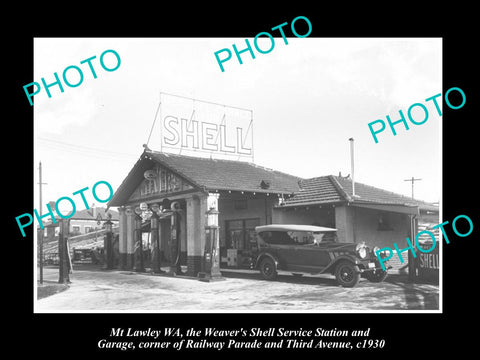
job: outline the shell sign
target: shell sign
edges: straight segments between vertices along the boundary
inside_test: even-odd
[[[251,110],[235,107],[169,94],[162,93],[160,97],[160,105],[159,109],[160,119],[160,129],[152,132],[153,138],[152,144],[160,145],[160,152],[200,157],[209,157],[214,156],[221,159],[239,160],[253,162],[253,114]]]

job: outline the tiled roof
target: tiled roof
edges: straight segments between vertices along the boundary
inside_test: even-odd
[[[432,205],[420,200],[414,200],[409,197],[378,188],[357,182],[355,182],[355,199],[353,196],[352,183],[351,178],[338,176],[329,175],[300,181],[301,190],[292,197],[286,200],[285,206],[301,206],[311,204],[316,204],[342,202],[348,202],[367,203],[389,205],[398,205],[427,207]]]
[[[301,190],[297,192],[291,197],[287,199],[285,205],[303,205],[314,204],[331,203],[344,201],[344,197],[341,195],[329,176],[323,176],[310,179],[306,179],[299,182]]]
[[[298,182],[301,178],[246,162],[226,160],[220,160],[159,153],[155,152],[151,154],[151,158],[165,165],[175,172],[197,184],[211,190],[236,190],[281,193],[292,193],[299,190]],[[262,189],[261,184],[262,180],[271,184],[267,189]]]
[[[143,154],[117,190],[108,204],[110,206],[119,206],[124,205],[130,195],[143,179],[143,172],[157,163],[167,168],[200,189],[213,190],[226,190],[271,193],[282,193],[289,194],[299,191],[298,182],[301,178],[263,167],[247,162],[194,157],[149,151]]]

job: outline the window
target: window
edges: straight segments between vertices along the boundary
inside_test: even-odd
[[[72,232],[75,233],[80,233],[80,226],[72,226]]]
[[[295,232],[291,231],[290,233],[289,231],[289,236],[293,239],[296,245],[308,245],[313,244],[315,239],[312,232],[304,232],[306,231],[299,232]]]
[[[90,226],[85,226],[84,229],[85,229],[85,233],[89,233],[93,231],[92,227]]]
[[[295,243],[294,239],[286,232],[282,231],[266,231],[259,234],[264,241],[269,244],[282,245],[294,245]]]
[[[337,233],[332,231],[332,232],[319,233],[319,234],[324,236],[321,238],[321,242],[324,243],[331,242],[331,243],[335,242],[339,242],[338,241]],[[314,235],[315,237],[317,233],[314,233]]]

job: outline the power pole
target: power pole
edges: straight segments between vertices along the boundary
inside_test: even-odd
[[[417,179],[413,177],[410,179],[406,179],[403,181],[410,181],[412,186],[412,199],[414,199],[414,183],[415,181],[419,181],[423,179]]]
[[[39,244],[40,259],[39,262],[40,269],[39,278],[40,284],[43,284],[43,234],[43,230],[41,230],[37,232],[37,237]],[[42,180],[42,164],[40,160],[39,165],[39,183],[38,181],[39,187],[39,202],[40,216],[42,216],[42,185],[47,185],[47,183],[43,183]]]

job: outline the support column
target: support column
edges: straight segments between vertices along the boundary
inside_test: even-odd
[[[137,214],[135,214],[135,246],[134,250],[135,264],[134,268],[136,272],[145,272],[143,256],[143,250],[142,231],[141,227],[142,221],[142,217]]]
[[[416,262],[415,259],[412,254],[411,251],[408,251],[408,279],[410,282],[414,282],[416,280],[417,276]],[[416,243],[414,240],[418,232],[418,219],[416,215],[409,215],[410,228],[410,232],[409,237],[414,245],[415,247]],[[420,252],[416,251],[417,255]]]
[[[170,245],[170,218],[159,220],[158,230],[159,242],[159,257],[162,261],[164,260],[169,261],[171,260]]]
[[[59,222],[58,252],[59,258],[59,278],[58,282],[63,284],[66,283],[70,283],[69,275],[68,256],[67,238],[68,234],[69,224],[69,220],[64,219],[60,219]]]
[[[174,276],[182,274],[180,262],[180,235],[181,237],[180,219],[181,217],[178,211],[180,209],[174,209],[170,219],[170,240],[169,245],[171,262],[170,260],[170,267],[169,274]]]
[[[338,206],[334,208],[335,214],[335,228],[337,228],[337,234],[339,241],[344,242],[349,242],[354,243],[355,241],[354,233],[353,214],[354,209],[349,206],[344,205],[342,206]]]
[[[113,236],[112,227],[113,223],[109,220],[108,219],[105,223],[106,234],[104,236],[104,264],[103,269],[105,270],[109,270],[113,269],[114,262],[113,245]]]
[[[154,211],[151,218],[151,241],[152,249],[151,266],[152,272],[157,273],[162,273],[165,272],[161,270],[160,246],[159,233],[159,217]]]
[[[127,224],[126,207],[118,207],[119,217],[119,268],[122,270],[126,270],[127,248]]]
[[[185,210],[181,212],[179,221],[180,225],[179,246],[180,255],[179,260],[180,265],[186,265],[187,247],[187,242],[186,215],[186,210]]]
[[[191,276],[197,276],[200,271],[201,271],[203,259],[205,243],[205,232],[207,203],[207,194],[200,194],[186,199],[187,207],[186,213],[187,247],[187,274]]]
[[[126,259],[126,270],[133,270],[134,260],[135,238],[135,215],[133,207],[128,206],[126,212],[127,222],[127,235],[126,250],[127,254]]]

